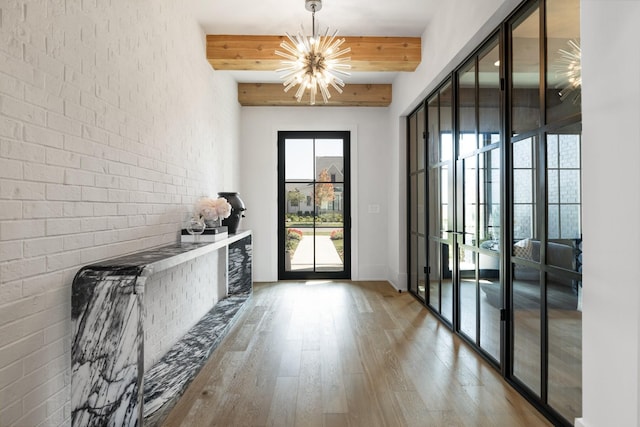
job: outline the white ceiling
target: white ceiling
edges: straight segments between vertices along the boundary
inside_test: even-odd
[[[322,9],[316,13],[316,22],[321,32],[328,27],[332,30],[338,30],[340,36],[392,36],[421,37],[430,19],[434,14],[441,0],[323,0]],[[263,35],[282,35],[286,32],[295,33],[303,26],[308,35],[311,31],[311,12],[305,10],[305,0],[193,0],[193,13],[206,34]],[[348,83],[391,83],[398,73],[372,73],[354,73],[344,80]],[[264,72],[230,71],[238,82],[279,82],[279,76],[272,72]]]

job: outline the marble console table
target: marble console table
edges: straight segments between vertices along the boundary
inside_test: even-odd
[[[252,236],[250,231],[243,231],[215,243],[179,243],[104,261],[84,267],[77,273],[72,286],[72,426],[153,426],[161,422],[228,331],[252,293]],[[151,367],[144,367],[144,318],[146,310],[143,297],[147,280],[156,274],[219,250],[223,250],[226,257],[226,295]]]

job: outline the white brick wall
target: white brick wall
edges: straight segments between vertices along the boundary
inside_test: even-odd
[[[145,292],[143,296],[144,316],[144,366],[145,372],[150,368],[192,327],[208,312],[213,308],[214,304],[226,295],[226,291],[219,288],[218,283],[226,283],[226,248],[222,248],[216,251],[151,276],[145,284]]]
[[[189,1],[67,0],[0,0],[0,427],[70,425],[70,315],[71,281],[81,265],[175,241],[196,197],[238,189],[238,142],[240,111],[236,98],[236,85],[228,76],[213,71],[205,59],[204,35],[189,13]]]

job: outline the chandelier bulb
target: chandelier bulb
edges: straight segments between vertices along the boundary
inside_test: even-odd
[[[344,70],[352,68],[349,63],[350,58],[341,56],[350,52],[350,48],[338,48],[345,42],[344,38],[337,40],[337,30],[329,35],[329,29],[322,35],[316,36],[315,13],[322,8],[322,0],[305,0],[305,8],[312,13],[312,36],[304,37],[302,29],[295,38],[287,33],[288,40],[284,40],[280,46],[291,54],[278,54],[288,59],[282,61],[284,67],[276,71],[283,72],[285,92],[299,84],[295,97],[300,103],[305,91],[309,88],[310,96],[310,104],[314,106],[316,95],[319,91],[323,99],[326,104],[331,96],[328,86],[331,85],[337,92],[342,93],[343,81],[333,73],[350,74]]]

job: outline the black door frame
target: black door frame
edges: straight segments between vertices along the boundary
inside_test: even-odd
[[[278,131],[278,258],[278,280],[302,280],[325,279],[351,279],[351,173],[350,161],[351,131]],[[285,223],[286,217],[286,190],[285,167],[285,143],[286,139],[341,139],[343,143],[343,180],[343,239],[344,243],[343,266],[343,271],[286,271],[285,259],[286,231]]]

